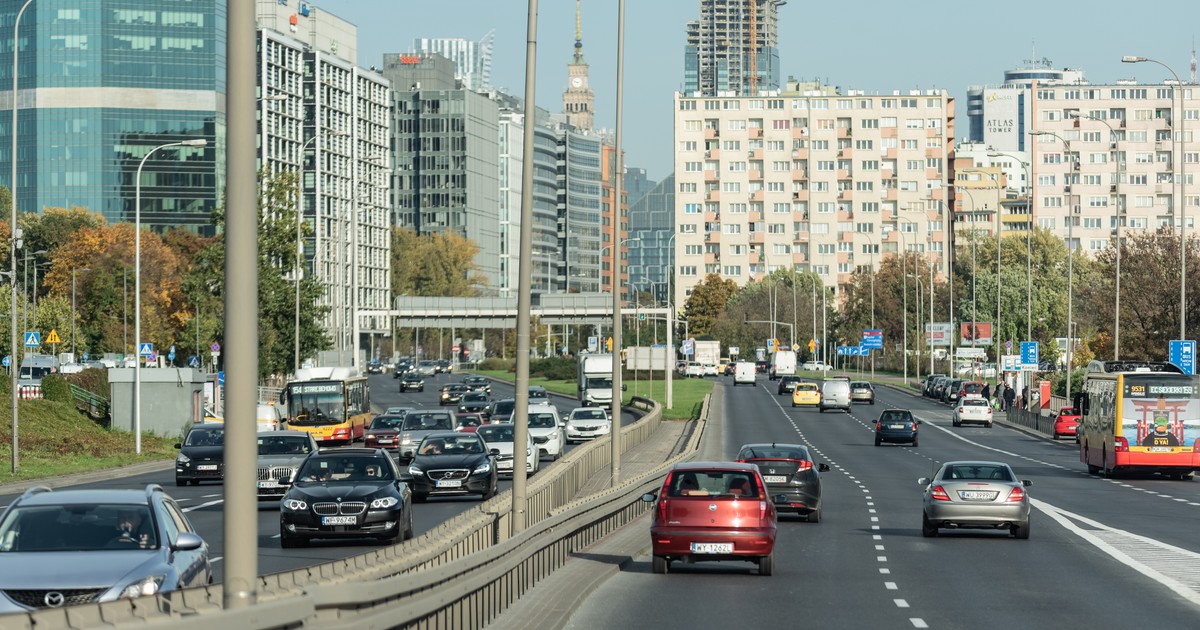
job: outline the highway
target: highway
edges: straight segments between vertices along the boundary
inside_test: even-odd
[[[1200,513],[1200,482],[1167,480],[1155,477],[1106,479],[1087,475],[1073,442],[1054,441],[1006,428],[951,428],[950,407],[884,387],[877,388],[877,405],[856,404],[850,413],[790,408],[790,397],[775,395],[775,384],[760,376],[757,388],[722,385],[699,458],[731,459],[743,442],[806,442],[833,470],[823,475],[823,521],[813,524],[781,516],[773,577],[760,577],[749,563],[672,564],[669,575],[653,575],[649,555],[643,554],[595,589],[570,620],[569,628],[627,627],[696,628],[743,627],[915,628],[1195,628],[1200,605],[1200,541],[1197,536]],[[1031,539],[1022,541],[1001,532],[979,530],[943,531],[939,538],[922,538],[920,527],[922,488],[915,479],[932,474],[941,462],[960,458],[1008,461],[1022,479],[1031,479],[1034,504]],[[873,446],[870,422],[888,407],[910,408],[921,421],[920,446]]]
[[[215,579],[221,581],[223,574],[224,539],[223,484],[206,482],[198,486],[175,487],[174,468],[159,472],[113,478],[102,481],[72,486],[76,488],[142,488],[151,483],[158,483],[180,504],[201,536],[209,545]],[[282,550],[279,540],[279,501],[260,501],[256,534],[259,548],[258,573],[262,575],[298,569],[367,552],[379,546],[379,542],[346,540],[314,541],[307,548]],[[381,411],[388,406],[438,407],[437,394],[443,384],[461,381],[461,374],[441,375],[426,379],[425,392],[398,393],[398,382],[389,374],[370,375],[370,398],[373,408]],[[430,498],[426,503],[414,505],[414,533],[418,536],[466,510],[476,507],[480,502],[477,497]],[[564,417],[579,404],[574,401],[552,394],[552,400]],[[493,386],[493,399],[511,398],[515,391],[512,385],[496,382]],[[0,494],[0,510],[14,498],[14,494]],[[500,492],[509,488],[512,483],[501,477]],[[626,411],[622,419],[623,424],[633,421],[634,416]],[[543,471],[553,462],[543,458],[541,465]]]

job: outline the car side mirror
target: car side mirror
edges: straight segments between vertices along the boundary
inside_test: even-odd
[[[171,551],[190,551],[200,549],[204,544],[203,539],[197,534],[190,532],[180,532],[177,537],[175,543],[170,546]]]
[[[182,446],[181,443],[175,443],[174,446],[175,449],[180,450],[181,450]]]
[[[499,449],[494,448],[489,450],[489,453],[494,456],[499,456],[501,453]]]
[[[818,472],[826,472],[830,471],[830,466],[826,463],[819,463],[818,466]]]
[[[653,493],[647,493],[643,494],[641,498],[643,502],[652,503],[657,500],[657,496]]]
[[[621,391],[627,391],[627,385],[623,383],[621,387]]]
[[[917,480],[918,485],[928,485],[932,482],[930,478],[922,477]]]
[[[1022,480],[1022,485],[1025,487],[1029,487],[1033,484],[1031,480]]]
[[[918,419],[914,421],[917,425],[921,425],[923,422],[920,420]]]

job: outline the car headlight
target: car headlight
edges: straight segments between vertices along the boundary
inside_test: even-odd
[[[412,438],[410,435],[406,434],[402,436],[401,440],[401,444],[407,445],[411,445],[412,443]]]
[[[158,593],[165,578],[165,575],[156,575],[146,577],[125,587],[122,591],[119,597],[123,599],[129,599],[151,595]]]
[[[300,511],[307,510],[307,504],[305,501],[297,499],[285,499],[281,504],[285,510],[296,511]]]
[[[177,464],[185,465],[190,463],[190,458],[182,453],[177,456]]]
[[[490,472],[491,468],[490,462],[485,462],[474,469],[472,474],[480,474]]]
[[[527,447],[527,456],[532,456],[532,449],[531,449]]]
[[[399,503],[399,500],[393,497],[383,497],[385,498],[374,499],[370,505],[371,509],[387,509],[392,507]]]
[[[419,467],[414,465],[410,465],[408,469],[409,474],[413,476],[423,476],[423,471]]]

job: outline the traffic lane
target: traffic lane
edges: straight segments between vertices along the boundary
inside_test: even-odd
[[[922,490],[915,478],[929,475],[926,466],[953,459],[980,459],[980,449],[939,431],[921,433],[921,447],[874,447],[872,442],[859,442],[857,436],[867,431],[861,420],[841,413],[844,422],[830,422],[828,417],[813,419],[813,412],[805,412],[797,421],[803,428],[809,419],[811,444],[834,458],[837,466],[855,470],[875,502],[879,520],[878,565],[882,573],[874,582],[892,596],[892,604],[932,627],[1010,627],[1014,624],[1038,627],[1082,627],[1080,620],[1092,606],[1100,604],[1091,575],[1122,584],[1130,580],[1130,568],[1112,560],[1034,510],[1032,540],[1013,540],[1004,532],[977,530],[950,531],[936,539],[925,539],[919,532]],[[1114,600],[1130,605],[1121,610],[1119,628],[1145,619],[1145,608],[1135,603],[1141,601],[1167,611],[1163,617],[1171,622],[1187,619],[1194,608],[1153,581],[1142,579]],[[1028,477],[1039,465],[1016,466],[1019,477]],[[1012,611],[996,617],[994,610]],[[989,603],[982,611],[978,602]],[[827,438],[830,447],[821,448]],[[979,433],[994,435],[981,428]]]
[[[1200,542],[1192,534],[1193,524],[1200,513],[1200,483],[1167,479],[1156,475],[1120,475],[1114,478],[1104,478],[1087,474],[1085,466],[1078,460],[1078,447],[1072,442],[1055,441],[996,423],[991,429],[972,426],[952,427],[950,421],[951,409],[914,410],[924,422],[922,438],[939,431],[961,443],[962,449],[951,449],[952,458],[1000,460],[1009,463],[1020,476],[1032,480],[1031,496],[1045,499],[1062,508],[1114,527],[1195,552],[1200,552]]]

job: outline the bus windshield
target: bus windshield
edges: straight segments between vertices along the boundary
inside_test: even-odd
[[[1121,433],[1131,446],[1151,447],[1192,446],[1200,436],[1200,404],[1195,377],[1179,377],[1143,376],[1127,375],[1124,382],[1124,403],[1121,413]]]
[[[342,423],[346,421],[346,403],[342,383],[338,382],[305,382],[288,385],[288,424],[298,426],[318,426]]]

